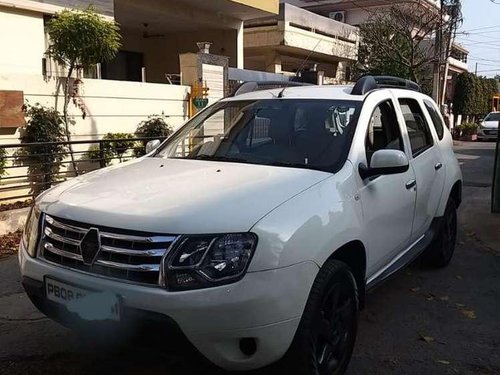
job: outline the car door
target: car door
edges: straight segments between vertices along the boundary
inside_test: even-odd
[[[437,141],[430,129],[428,121],[428,116],[424,115],[423,103],[421,99],[416,97],[400,96],[398,99],[398,115],[405,126],[405,134],[406,142],[411,151],[411,161],[410,163],[415,175],[417,192],[416,197],[415,214],[412,233],[412,241],[415,241],[423,235],[429,228],[436,214],[443,190],[444,186],[445,174],[441,153],[437,144]]]
[[[414,171],[410,167],[407,172],[391,175],[384,175],[364,180],[359,177],[359,197],[362,203],[363,213],[363,219],[365,226],[365,240],[369,255],[369,260],[367,272],[369,277],[390,263],[392,259],[409,245],[410,240],[416,195],[411,182],[415,181]],[[387,91],[371,94],[366,100],[364,106],[370,113],[361,117],[359,123],[361,134],[359,138],[363,137],[363,144],[359,143],[354,146],[360,151],[358,161],[369,165],[371,157],[376,150],[389,149],[396,149],[407,153],[402,136],[402,127],[398,120],[395,110],[395,104],[392,98],[387,98]]]

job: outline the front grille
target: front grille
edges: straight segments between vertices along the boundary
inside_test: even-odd
[[[497,130],[484,130],[485,135],[497,135]]]
[[[158,285],[160,281],[160,267],[162,258],[170,248],[176,238],[175,236],[126,231],[117,229],[86,224],[60,219],[45,215],[43,226],[43,231],[40,243],[41,255],[47,261],[81,271],[107,277],[143,284]],[[101,247],[92,265],[85,264],[81,252],[80,243],[91,227],[99,229]]]

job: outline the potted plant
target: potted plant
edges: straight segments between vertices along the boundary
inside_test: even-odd
[[[477,135],[478,125],[474,123],[468,122],[470,123],[464,123],[458,126],[457,127],[457,131],[459,135],[459,140],[464,141],[476,141],[477,139]]]

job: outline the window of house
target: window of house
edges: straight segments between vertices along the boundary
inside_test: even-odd
[[[372,155],[378,150],[387,149],[392,149],[404,151],[404,147],[401,133],[394,107],[391,101],[388,100],[379,104],[373,112],[369,125],[365,142],[367,159],[368,163],[370,163]]]
[[[433,145],[432,137],[429,126],[426,121],[422,109],[417,101],[413,99],[400,99],[399,101],[409,136],[413,157],[415,157],[422,153]]]
[[[437,133],[439,140],[442,140],[444,135],[444,123],[441,117],[433,104],[427,100],[425,100],[424,103],[426,108],[429,113]]]

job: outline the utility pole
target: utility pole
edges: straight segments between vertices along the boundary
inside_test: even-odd
[[[433,93],[433,97],[436,103],[440,103],[441,72],[442,60],[442,47],[443,25],[443,20],[445,0],[440,0],[440,7],[439,14],[440,14],[438,26],[435,37],[435,59],[434,70]]]
[[[497,135],[497,141],[495,158],[494,169],[493,183],[492,190],[492,196],[491,213],[500,213],[500,130]],[[500,127],[500,121],[499,124]]]
[[[475,74],[477,77],[478,69],[478,62],[476,62],[475,67]]]
[[[445,67],[444,72],[443,83],[442,96],[440,100],[440,104],[444,106],[446,99],[446,93],[448,80],[449,66],[449,57],[452,51],[454,41],[456,36],[456,32],[461,19],[461,0],[453,0],[447,6],[446,10],[446,14],[448,18],[448,26],[447,24],[446,34],[448,38],[444,57],[445,59]]]

